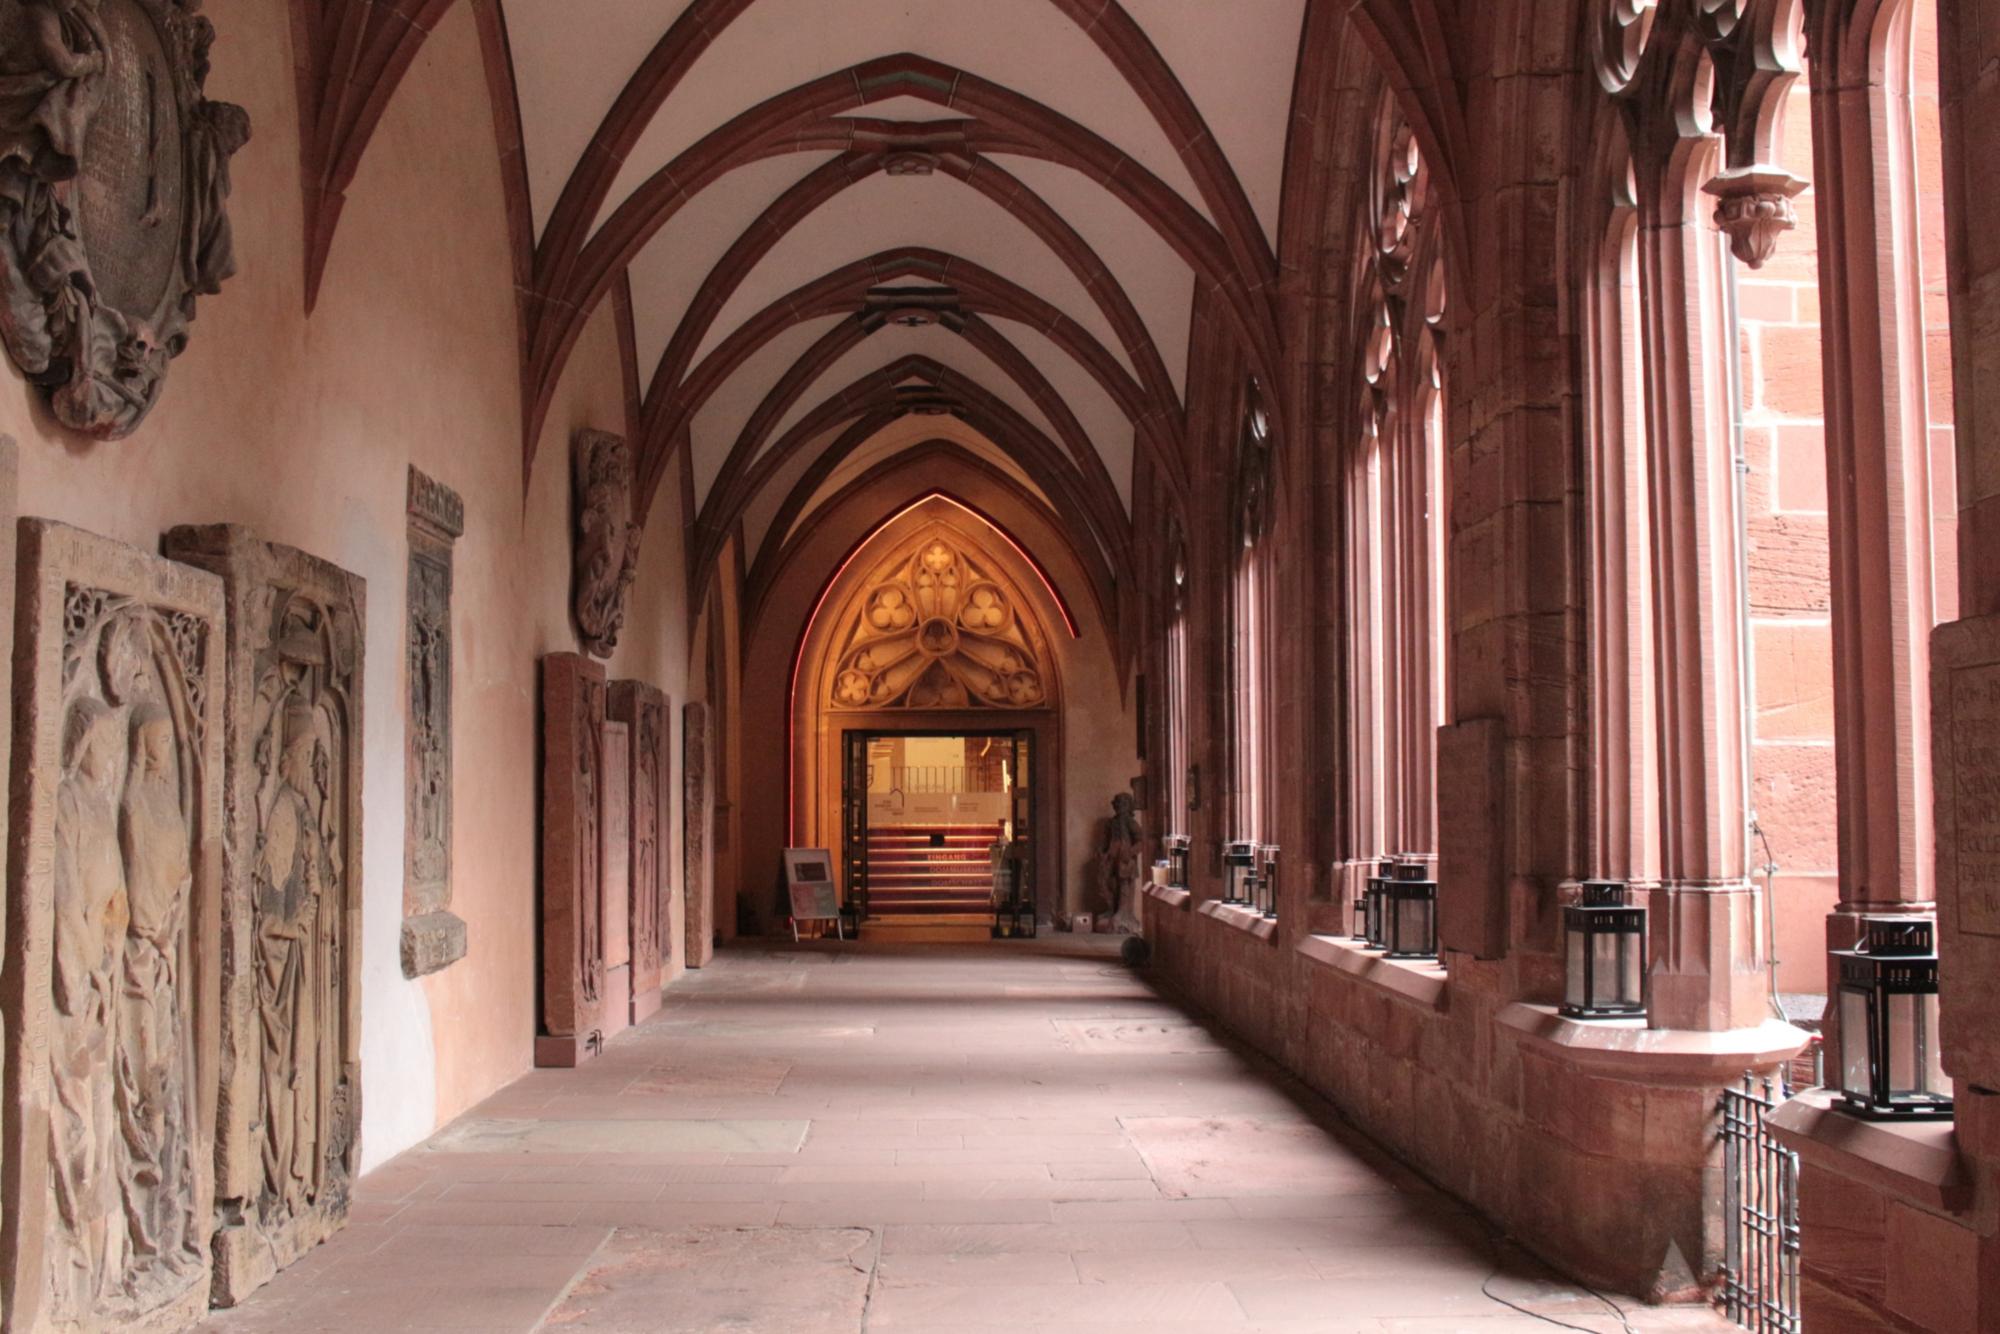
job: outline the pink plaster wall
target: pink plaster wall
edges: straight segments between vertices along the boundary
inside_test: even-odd
[[[20,439],[22,514],[54,517],[149,549],[175,523],[232,521],[345,565],[368,580],[364,826],[363,1039],[365,1161],[379,1163],[529,1066],[534,1019],[535,660],[544,650],[575,646],[567,618],[567,434],[574,424],[620,425],[624,398],[608,304],[594,318],[561,389],[532,486],[522,495],[516,314],[493,120],[471,7],[453,7],[394,96],[350,192],[315,315],[303,315],[301,200],[292,38],[287,6],[246,0],[211,0],[205,9],[219,33],[209,91],[249,108],[255,136],[235,161],[232,212],[240,271],[219,297],[204,300],[188,352],[175,365],[163,402],[133,440],[96,445],[63,435],[11,367],[0,374],[0,428]],[[455,910],[468,921],[469,956],[415,984],[400,976],[405,468],[411,462],[461,492],[468,526],[456,549]],[[678,525],[656,526],[618,673],[644,676],[681,698],[685,663]]]

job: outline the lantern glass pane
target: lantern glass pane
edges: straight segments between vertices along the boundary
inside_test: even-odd
[[[1572,929],[1566,933],[1567,950],[1565,1000],[1571,1007],[1579,1009],[1588,1007],[1591,1001],[1586,980],[1586,964],[1589,936],[1583,931]]]
[[[1614,931],[1593,932],[1590,937],[1593,960],[1593,989],[1597,994],[1591,997],[1592,1004],[1599,1006],[1615,1004],[1625,999],[1615,991],[1621,977],[1620,958],[1626,936]]]
[[[1618,974],[1620,993],[1618,999],[1623,1003],[1634,1006],[1642,1005],[1644,998],[1644,977],[1645,965],[1643,932],[1624,933],[1619,936],[1619,963]]]
[[[1888,1032],[1889,1093],[1891,1097],[1906,1097],[1920,1092],[1920,1060],[1923,1037],[1920,1032],[1920,997],[1906,994],[1887,995]]]
[[[1872,1100],[1872,1086],[1869,1071],[1869,997],[1864,991],[1843,989],[1840,994],[1840,1015],[1841,1087],[1843,1091],[1865,1100]]]
[[[1953,1083],[1942,1068],[1938,1026],[1939,1012],[1939,995],[1931,994],[1915,997],[1919,1004],[1917,1015],[1920,1044],[1917,1068],[1922,1080],[1921,1091],[1943,1099],[1953,1097]]]

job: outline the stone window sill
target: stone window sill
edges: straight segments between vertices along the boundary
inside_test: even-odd
[[[1188,889],[1147,883],[1142,886],[1143,893],[1168,907],[1187,910],[1191,899],[1191,893]]]
[[[1800,1094],[1770,1114],[1767,1122],[1776,1140],[1799,1154],[1803,1162],[1931,1211],[1961,1212],[1972,1204],[1972,1188],[1964,1170],[1953,1121],[1886,1123],[1852,1117],[1836,1109],[1839,1094],[1824,1088]]]
[[[1552,1006],[1514,1002],[1498,1011],[1498,1022],[1517,1031],[1526,1042],[1567,1063],[1599,1070],[1616,1078],[1686,1083],[1726,1083],[1738,1080],[1746,1069],[1767,1069],[1791,1058],[1806,1045],[1810,1035],[1774,1017],[1755,1027],[1721,1031],[1651,1029],[1644,1018],[1582,1021],[1564,1017]]]
[[[1210,899],[1198,905],[1196,911],[1226,926],[1243,932],[1268,943],[1275,942],[1278,925],[1277,919],[1265,917],[1261,911]]]
[[[1329,966],[1402,999],[1437,1011],[1445,1008],[1446,972],[1438,963],[1421,960],[1392,959],[1355,941],[1330,935],[1309,935],[1296,946],[1298,954],[1317,963]]]

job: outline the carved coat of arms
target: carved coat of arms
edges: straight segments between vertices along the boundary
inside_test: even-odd
[[[185,348],[197,296],[215,293],[235,269],[227,205],[230,157],[250,138],[249,116],[241,107],[203,96],[214,32],[195,0],[0,0],[0,334],[19,369],[47,393],[53,413],[64,425],[95,438],[120,439],[136,429],[158,398],[169,361]]]
[[[586,429],[578,433],[573,443],[575,530],[573,612],[584,648],[594,656],[608,659],[615,650],[625,615],[626,594],[636,576],[642,529],[635,516],[634,476],[629,447],[620,436]]]

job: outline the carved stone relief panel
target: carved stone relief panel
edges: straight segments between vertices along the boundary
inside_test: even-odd
[[[1048,703],[1043,645],[1014,588],[949,530],[938,526],[875,569],[857,601],[845,615],[828,704],[835,709],[962,709],[971,707],[1034,708]]]
[[[632,948],[630,915],[632,895],[631,856],[632,797],[630,784],[632,744],[629,725],[609,719],[603,725],[601,790],[600,805],[603,893],[605,908],[605,957],[608,970],[629,968]]]
[[[231,157],[250,137],[249,119],[243,108],[203,96],[214,30],[196,0],[42,0],[12,5],[0,32],[0,72],[9,91],[0,104],[0,335],[23,374],[46,390],[53,413],[65,425],[96,438],[119,439],[135,430],[159,396],[169,361],[186,346],[197,296],[215,293],[235,269],[227,205]]]
[[[2000,1088],[2000,616],[1961,619],[1936,627],[1931,640],[1932,733],[1936,827],[1937,921],[1940,952],[1946,960],[1941,974],[1942,1036],[1947,1072],[1962,1085]]]
[[[220,1054],[213,1240],[215,1305],[232,1306],[344,1225],[358,1163],[360,1020],[362,701],[366,586],[358,576],[293,548],[262,542],[240,525],[175,528],[165,538],[168,556],[222,575],[228,608],[223,710],[225,756]]]
[[[8,935],[0,998],[9,1017],[3,1173],[10,1198],[0,1233],[0,1280],[10,1332],[177,1327],[195,1320],[208,1303],[217,1055],[224,597],[216,576],[60,524],[30,519],[21,523],[19,642]]]
[[[713,957],[712,828],[714,798],[711,789],[713,766],[713,744],[709,723],[710,713],[708,704],[697,700],[683,706],[683,879],[686,962],[689,968],[701,968]]]
[[[464,531],[464,507],[457,493],[411,466],[408,476],[408,576],[407,580],[405,762],[406,806],[404,920],[401,939],[401,962],[405,976],[413,978],[442,969],[466,954],[465,923],[450,911],[452,846],[452,627],[453,543]]]
[[[627,593],[636,575],[643,531],[636,518],[634,478],[630,449],[622,437],[597,430],[578,431],[572,446],[574,526],[573,612],[583,646],[594,656],[608,659],[614,651],[625,617]]]
[[[603,748],[606,694],[604,669],[583,655],[556,652],[542,658],[543,729],[542,1030],[535,1047],[539,1065],[573,1066],[596,1051],[603,1027],[606,984],[606,933],[602,807],[605,783]]]
[[[616,681],[609,686],[609,715],[629,728],[629,936],[631,971],[631,1022],[638,1023],[658,1009],[665,968],[673,950],[668,935],[671,915],[666,857],[669,823],[664,805],[670,774],[668,700],[661,691],[637,681]]]

